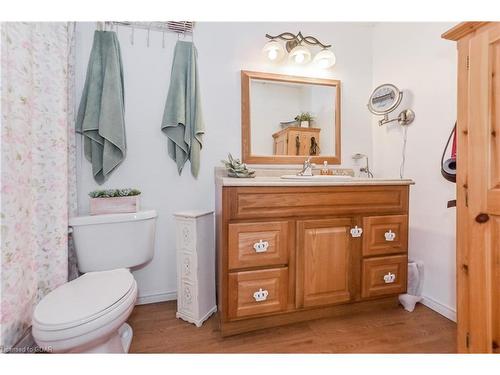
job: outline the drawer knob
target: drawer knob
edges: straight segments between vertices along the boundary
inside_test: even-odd
[[[264,290],[261,288],[253,294],[253,296],[256,302],[258,302],[267,300],[268,294],[269,294],[267,290]]]
[[[396,275],[390,272],[383,276],[383,278],[385,283],[394,283],[396,278]]]
[[[257,253],[265,252],[267,251],[269,246],[269,242],[267,241],[260,240],[260,241],[254,244],[253,247]]]
[[[350,232],[351,236],[355,238],[357,237],[361,237],[362,233],[363,233],[363,229],[358,227],[357,225],[353,228],[351,228]]]
[[[385,240],[388,241],[394,241],[396,237],[396,233],[392,232],[392,230],[387,231],[389,232],[385,232]]]

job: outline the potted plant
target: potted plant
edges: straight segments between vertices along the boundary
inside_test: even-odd
[[[97,190],[89,193],[90,199],[90,214],[93,215],[119,213],[132,213],[140,210],[140,196],[141,192],[136,189],[125,188],[127,189],[117,189]]]
[[[302,113],[301,113],[295,117],[295,120],[299,122],[301,127],[305,127],[305,128],[309,127],[311,123],[313,120],[313,116],[308,112],[304,112]]]

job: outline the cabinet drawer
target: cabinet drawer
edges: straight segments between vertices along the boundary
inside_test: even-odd
[[[195,283],[196,279],[197,264],[195,254],[183,251],[177,252],[178,262],[178,267],[177,271],[179,276],[184,280],[187,280]]]
[[[240,223],[233,224],[229,224],[228,245],[228,257],[229,269],[245,268],[250,267],[265,266],[284,265],[288,263],[288,222],[283,222]]]
[[[177,231],[176,240],[176,244],[177,250],[181,250],[185,251],[194,252],[196,247],[196,232],[193,220],[187,220],[177,219],[176,222],[176,233]]]
[[[401,253],[407,251],[408,233],[408,219],[407,215],[392,215],[388,216],[377,216],[365,217],[363,220],[363,255],[368,256],[390,254]]]
[[[178,290],[178,296],[177,301],[178,307],[178,311],[183,313],[187,315],[193,316],[197,313],[196,308],[197,310],[197,294],[196,285],[191,282],[183,279],[180,283],[180,290]]]
[[[407,290],[407,255],[398,255],[394,256],[380,257],[364,259],[362,269],[362,298],[403,293]]]
[[[238,272],[229,274],[228,285],[228,317],[231,319],[275,312],[284,311],[287,305],[288,285],[288,268],[264,269],[263,270]]]

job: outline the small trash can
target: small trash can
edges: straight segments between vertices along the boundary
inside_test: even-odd
[[[416,304],[422,300],[422,293],[424,277],[424,263],[421,261],[412,261],[410,260],[408,264],[408,282],[407,293],[399,295],[399,300],[401,304],[407,311],[412,312],[414,309]]]

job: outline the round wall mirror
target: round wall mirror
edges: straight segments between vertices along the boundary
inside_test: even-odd
[[[368,109],[374,114],[379,115],[385,115],[393,111],[400,103],[402,99],[402,92],[395,86],[391,84],[384,84],[375,88],[369,99],[368,105]]]

